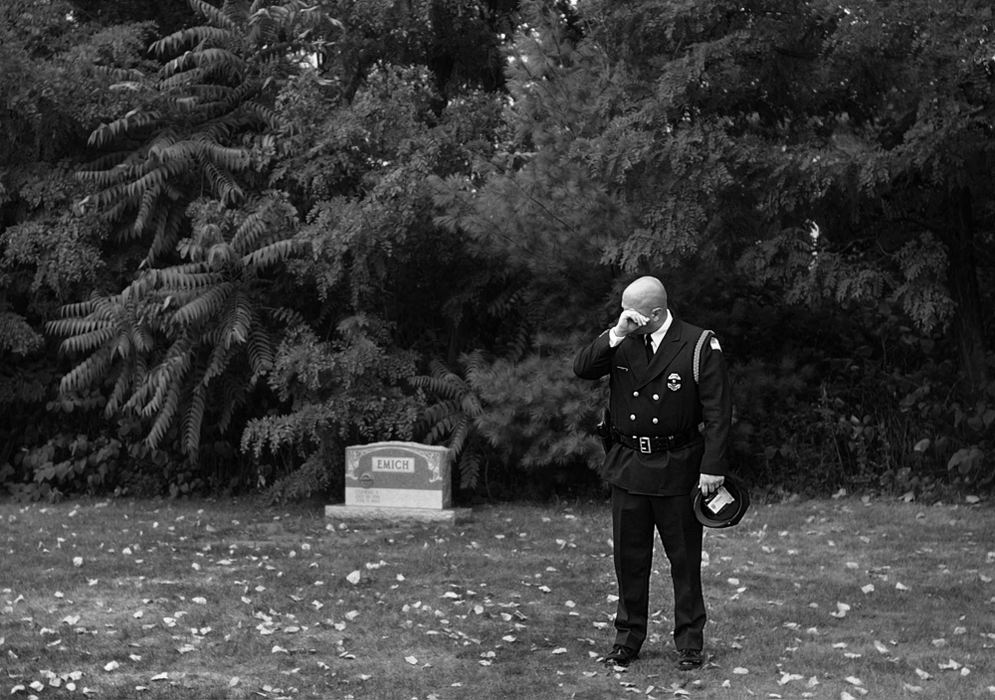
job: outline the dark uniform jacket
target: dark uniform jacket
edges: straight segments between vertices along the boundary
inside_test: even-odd
[[[651,495],[677,495],[690,493],[698,481],[699,472],[720,475],[728,474],[727,447],[731,422],[731,393],[725,361],[717,341],[705,341],[701,351],[698,383],[694,378],[694,350],[703,330],[675,318],[649,364],[642,335],[629,335],[612,349],[607,330],[577,354],[574,364],[575,375],[587,379],[597,379],[607,375],[610,382],[610,409],[613,426],[619,434],[637,441],[641,437],[691,436],[691,442],[683,447],[646,454],[617,442],[608,451],[605,462],[605,475],[609,483],[635,493]]]

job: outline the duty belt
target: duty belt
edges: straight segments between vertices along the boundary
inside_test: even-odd
[[[616,429],[614,438],[625,446],[644,454],[648,454],[676,450],[691,444],[700,440],[701,435],[697,430],[666,436],[631,436],[620,433]]]

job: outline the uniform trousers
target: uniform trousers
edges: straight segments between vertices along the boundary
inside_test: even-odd
[[[690,495],[654,496],[635,494],[613,485],[611,496],[613,524],[613,554],[619,593],[615,623],[616,633],[615,643],[638,652],[647,635],[650,578],[654,545],[654,529],[658,532],[670,563],[674,594],[674,640],[677,649],[702,649],[706,612],[702,593],[701,564],[703,529],[693,512]]]

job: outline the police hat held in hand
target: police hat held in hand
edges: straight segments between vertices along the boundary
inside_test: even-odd
[[[706,496],[696,486],[692,493],[694,515],[702,525],[712,528],[724,528],[733,526],[739,523],[748,510],[750,503],[749,491],[745,484],[738,478],[732,475],[727,475],[722,485],[715,491]]]

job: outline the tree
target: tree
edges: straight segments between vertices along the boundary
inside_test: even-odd
[[[261,2],[226,2],[220,9],[200,0],[189,1],[210,23],[178,31],[152,44],[157,55],[182,54],[166,62],[153,79],[134,70],[126,75],[112,67],[120,88],[133,92],[140,105],[91,133],[90,144],[112,150],[80,175],[99,191],[82,199],[81,209],[96,208],[122,237],[145,239],[148,251],[136,279],[120,293],[64,307],[63,318],[50,324],[51,331],[67,337],[62,348],[86,358],[61,380],[63,391],[73,394],[113,376],[113,387],[105,410],[110,414],[125,409],[151,420],[148,444],[158,446],[177,417],[182,417],[182,447],[193,458],[197,453],[205,410],[214,406],[223,430],[255,381],[271,367],[275,343],[268,330],[281,317],[265,291],[280,279],[271,270],[293,255],[297,213],[281,194],[264,189],[267,164],[274,152],[276,132],[284,128],[272,109],[277,91],[308,57],[320,50],[336,23],[316,7],[294,0],[267,7]],[[213,402],[210,391],[219,386]]]
[[[854,441],[850,417],[888,411],[834,368],[841,357],[859,357],[879,395],[894,396],[895,412],[922,411],[912,431],[945,431],[957,441],[985,441],[987,376],[992,329],[974,312],[986,302],[978,274],[990,279],[992,76],[990,9],[977,2],[852,3],[763,1],[675,3],[652,0],[620,4],[591,0],[554,13],[528,2],[509,68],[508,140],[476,167],[480,179],[451,177],[439,190],[442,220],[524,271],[527,287],[584,279],[583,291],[611,299],[613,279],[651,271],[678,282],[678,314],[686,305],[743,333],[731,336],[730,352],[748,349],[758,362],[739,385],[792,390],[780,406],[814,429],[803,447],[782,429],[759,444],[747,421],[770,422],[770,416],[742,416],[742,446],[759,462],[781,454],[787,461],[849,453],[838,462],[859,464],[862,475],[875,466],[857,452],[876,424]],[[921,402],[910,387],[952,381],[938,368],[928,379],[921,374],[924,359],[941,358],[948,337],[960,349],[961,371],[955,381],[968,403]],[[916,458],[911,444],[896,446],[876,467],[883,471]],[[598,324],[611,314],[604,305],[580,302],[567,307],[588,309]],[[964,432],[954,414],[969,416],[982,432]],[[792,389],[786,371],[813,379]]]
[[[0,336],[0,405],[6,416],[0,436],[0,481],[33,476],[24,463],[47,443],[91,426],[81,412],[65,413],[75,406],[56,399],[59,368],[55,348],[43,338],[44,323],[60,305],[108,282],[116,268],[105,257],[106,230],[96,218],[72,212],[72,203],[84,194],[73,173],[84,157],[86,134],[119,105],[119,94],[108,89],[110,83],[93,66],[99,59],[124,67],[142,65],[141,55],[150,26],[137,22],[112,28],[78,22],[67,2],[36,3],[13,0],[0,7],[0,135]]]
[[[609,253],[625,267],[663,264],[684,252],[740,260],[741,270],[761,284],[784,284],[789,299],[868,303],[888,297],[926,333],[952,321],[967,390],[976,394],[986,387],[985,353],[990,346],[979,312],[982,303],[977,270],[978,253],[989,246],[992,164],[992,109],[991,7],[981,2],[944,3],[922,0],[910,3],[856,2],[843,7],[833,3],[711,2],[690,7],[658,2],[631,3],[621,7],[595,1],[581,4],[589,41],[603,48],[623,77],[624,100],[632,117],[618,123],[617,143],[645,145],[641,150],[618,150],[615,156],[633,164],[620,192],[633,212],[634,226],[609,245]]]

